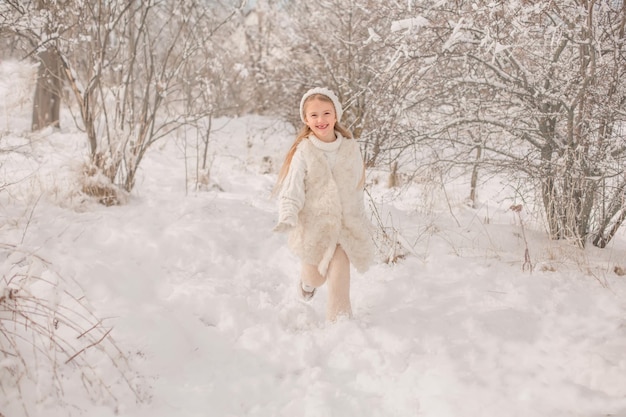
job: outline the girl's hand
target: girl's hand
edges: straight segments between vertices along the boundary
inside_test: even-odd
[[[290,231],[294,226],[295,225],[283,222],[279,222],[273,229],[273,231],[276,232],[281,233]]]

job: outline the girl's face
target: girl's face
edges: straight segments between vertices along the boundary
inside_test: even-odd
[[[306,125],[310,128],[317,138],[325,142],[333,142],[336,138],[334,130],[336,119],[334,105],[330,102],[323,101],[317,98],[313,98],[305,104],[304,109]]]

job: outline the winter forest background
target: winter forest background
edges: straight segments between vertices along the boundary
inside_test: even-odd
[[[1,182],[0,385],[0,416],[27,415],[162,415],[445,416],[450,415],[591,416],[626,415],[626,331],[624,221],[626,217],[626,4],[623,0],[399,1],[363,0],[151,1],[5,0],[0,5],[0,64],[4,102],[0,135]],[[297,111],[301,95],[313,86],[326,86],[337,92],[344,107],[343,121],[355,134],[369,169],[367,193],[379,258],[368,285],[355,283],[354,293],[366,301],[353,322],[327,327],[313,319],[316,308],[285,304],[273,294],[287,294],[294,264],[279,237],[271,235],[274,207],[267,198],[281,160],[300,122]],[[167,282],[168,296],[150,306],[155,311],[170,310],[173,298],[194,307],[179,318],[192,339],[221,359],[209,365],[197,357],[180,374],[170,371],[170,361],[145,358],[185,358],[186,345],[153,350],[137,347],[131,336],[145,328],[158,346],[181,330],[172,322],[161,323],[171,334],[156,336],[157,326],[137,317],[132,309],[162,295],[163,288],[139,295],[156,283],[132,256],[145,257],[137,245],[156,246],[167,274],[155,266],[150,271]],[[153,234],[169,216],[177,221],[199,210],[213,219],[171,235],[177,246]],[[137,274],[132,297],[126,298],[127,279],[89,269],[89,279],[80,274],[95,264],[112,265]],[[511,297],[486,321],[494,301],[477,298],[476,287]],[[191,256],[191,240],[211,246],[216,254],[206,265]],[[233,281],[228,291],[220,281],[177,280],[182,277],[213,273]],[[151,220],[127,247],[114,238]],[[450,244],[454,256],[433,249],[438,238]],[[252,290],[264,295],[253,305],[240,301]],[[262,288],[257,275],[259,267],[273,274]],[[331,347],[345,342],[340,333],[351,340],[342,356]],[[332,357],[311,372],[311,358]],[[421,277],[426,264],[447,265]],[[456,308],[469,322],[445,317]],[[211,307],[197,296],[204,291],[213,295]],[[283,355],[304,366],[278,364]],[[495,329],[495,336],[481,333],[482,325]],[[478,378],[466,382],[458,368]],[[349,372],[358,376],[356,385],[347,384]],[[84,249],[85,258],[64,256]],[[407,314],[396,317],[400,301]],[[52,236],[64,242],[55,251]]]
[[[108,204],[116,204],[121,198],[117,189],[131,193],[137,170],[148,148],[177,130],[193,128],[204,146],[210,141],[211,121],[216,117],[264,113],[297,123],[294,108],[301,93],[314,85],[326,85],[337,91],[346,108],[345,119],[363,145],[367,164],[396,171],[411,167],[410,175],[441,178],[456,166],[484,176],[492,172],[507,173],[516,184],[520,199],[531,197],[550,237],[605,247],[615,235],[626,216],[623,199],[626,182],[623,175],[624,133],[624,3],[618,0],[589,1],[433,2],[425,1],[322,1],[318,3],[270,1],[236,4],[229,2],[67,2],[59,1],[5,2],[2,12],[4,55],[40,62],[32,125],[34,130],[57,123],[62,102],[70,103],[76,123],[84,128],[90,156],[85,172],[86,190]],[[207,175],[207,159],[200,158],[196,180]],[[473,200],[475,186],[467,194]]]

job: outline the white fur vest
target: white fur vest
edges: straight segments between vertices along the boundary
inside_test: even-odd
[[[298,152],[301,152],[306,166],[306,174],[304,179],[305,195],[304,204],[298,215],[296,227],[289,234],[289,246],[305,263],[317,265],[319,273],[325,276],[330,261],[338,244],[342,246],[352,264],[360,272],[367,271],[373,259],[373,243],[370,236],[371,225],[365,214],[362,185],[357,186],[363,173],[363,163],[357,141],[352,139],[344,139],[337,151],[336,161],[332,170],[323,152],[311,143],[307,138],[298,145]]]

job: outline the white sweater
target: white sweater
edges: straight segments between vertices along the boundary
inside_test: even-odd
[[[293,156],[288,174],[285,178],[279,197],[279,217],[278,222],[292,226],[296,224],[297,219],[297,215],[303,207],[305,197],[304,180],[306,173],[306,167],[302,152],[297,150]],[[325,142],[318,139],[315,135],[311,134],[308,138],[315,147],[322,150],[329,164],[331,171],[334,167],[337,156],[337,152],[343,140],[345,140],[341,134],[336,133],[337,139],[332,142]]]
[[[304,205],[304,178],[306,175],[306,166],[302,152],[296,151],[293,156],[289,170],[278,197],[278,223],[283,223],[291,226],[295,226],[298,214]],[[340,133],[336,132],[337,138],[334,142],[325,142],[320,140],[314,135],[310,135],[308,138],[317,149],[323,151],[331,171],[335,166],[337,159],[337,153],[342,141],[347,140]],[[355,177],[359,180],[354,184],[355,188],[361,180],[361,168],[357,168],[359,169]]]

